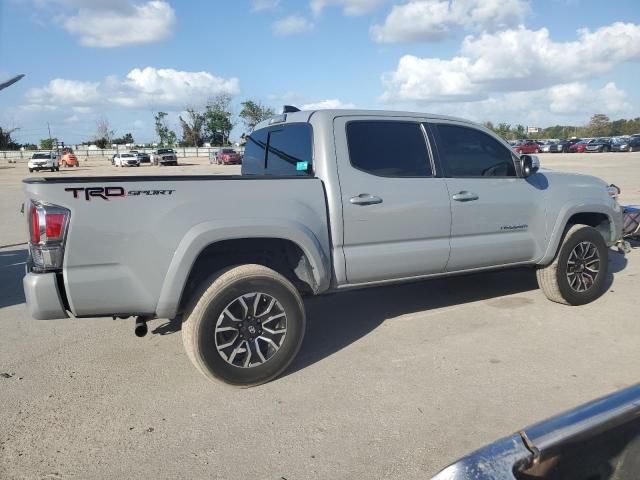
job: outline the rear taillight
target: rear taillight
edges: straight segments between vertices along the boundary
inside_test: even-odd
[[[65,239],[71,211],[62,207],[31,202],[29,210],[29,221],[30,239],[29,246],[33,271],[39,272],[60,270],[62,266]]]

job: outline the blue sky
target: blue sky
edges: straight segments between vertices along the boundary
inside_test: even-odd
[[[154,141],[152,111],[170,111],[170,126],[180,134],[177,117],[187,106],[202,107],[208,99],[220,93],[232,94],[235,113],[244,99],[256,99],[279,110],[284,102],[309,107],[349,107],[401,109],[450,114],[478,120],[537,126],[568,123],[584,124],[593,113],[605,113],[614,118],[640,117],[640,15],[635,1],[537,0],[240,0],[229,1],[123,0],[0,0],[0,80],[22,72],[26,78],[0,93],[0,126],[17,129],[16,140],[36,142],[47,135],[47,121],[54,135],[69,143],[87,140],[95,135],[97,119],[106,118],[118,136],[131,131],[138,142]],[[233,134],[237,136],[244,130],[240,120]]]

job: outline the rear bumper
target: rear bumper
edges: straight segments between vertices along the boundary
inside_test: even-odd
[[[23,279],[23,285],[27,306],[31,316],[35,319],[41,320],[60,319],[68,317],[59,290],[55,273],[27,273]]]

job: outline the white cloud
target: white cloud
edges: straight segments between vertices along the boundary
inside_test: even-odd
[[[627,94],[611,82],[599,89],[580,82],[572,82],[536,91],[499,93],[492,94],[482,101],[454,102],[442,102],[429,105],[430,112],[467,118],[479,122],[488,120],[533,126],[543,126],[563,122],[571,124],[579,124],[586,121],[594,112],[594,105],[597,105],[597,112],[612,116],[617,115],[631,114],[633,110],[627,101]]]
[[[462,27],[469,30],[494,31],[519,25],[530,10],[528,2],[524,0],[412,0],[407,3],[393,6],[383,25],[374,25],[371,29],[371,33],[374,40],[379,43],[422,42],[437,41],[449,36],[453,27]]]
[[[351,103],[344,103],[338,99],[328,99],[324,100],[313,102],[302,105],[301,110],[310,110],[333,109],[350,109],[355,107],[355,105]]]
[[[92,104],[97,103],[100,99],[100,95],[98,91],[99,86],[99,82],[89,82],[61,79],[55,79],[50,81],[47,87],[30,89],[27,93],[27,98],[30,103],[37,104],[43,104],[47,103],[58,104]]]
[[[277,21],[272,26],[273,33],[280,36],[284,36],[308,32],[313,30],[314,26],[309,20],[302,16],[293,14]]]
[[[382,5],[387,0],[311,0],[310,5],[314,15],[319,15],[326,7],[333,6],[337,6],[342,8],[345,15],[352,16],[360,16],[370,13]]]
[[[570,42],[555,42],[550,39],[548,30],[543,28],[534,32],[523,27],[494,33],[484,33],[478,37],[468,36],[463,42],[460,55],[451,59],[421,58],[408,54],[401,58],[395,71],[383,75],[384,92],[380,99],[387,102],[410,101],[415,102],[481,99],[487,97],[491,92],[526,91],[536,90],[595,77],[622,63],[640,60],[640,25],[618,22],[591,32],[585,29],[578,30],[578,40]]]
[[[35,0],[34,5],[40,9],[49,8],[49,13],[52,18],[61,19],[61,23],[65,30],[79,38],[81,44],[90,47],[108,48],[156,42],[165,39],[172,34],[176,20],[175,12],[168,2],[164,0],[131,1],[123,0]]]
[[[80,118],[77,114],[75,114],[65,118],[64,122],[67,123],[76,123],[80,122],[81,119]]]
[[[596,104],[598,112],[603,112],[609,114],[620,114],[630,109],[630,105],[627,101],[627,95],[625,91],[620,89],[612,82],[607,83],[602,89],[593,89],[583,83],[573,82],[568,84],[557,85],[550,88],[548,92],[549,100],[549,107],[551,112],[562,114],[581,113],[593,113],[593,108]]]
[[[251,11],[256,12],[275,9],[279,4],[281,0],[252,0]]]
[[[102,105],[130,108],[183,108],[187,105],[204,103],[207,99],[218,94],[228,94],[233,96],[239,93],[239,82],[237,78],[220,78],[208,72],[197,72],[179,71],[172,69],[157,69],[149,66],[143,69],[137,68],[130,71],[123,80],[113,75],[99,82],[87,82],[63,79],[53,79],[46,87],[30,89],[25,96],[31,105],[58,105],[73,106],[76,113],[88,113],[91,106]]]

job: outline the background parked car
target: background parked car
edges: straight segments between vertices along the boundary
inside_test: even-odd
[[[541,141],[539,145],[539,152],[544,153],[549,153],[550,149],[550,145],[551,146],[553,142],[549,141]]]
[[[581,141],[581,138],[574,138],[572,139],[565,139],[561,140],[551,145],[549,151],[553,153],[569,153],[570,146]]]
[[[177,156],[174,150],[170,148],[158,148],[152,155],[153,164],[158,166],[167,165],[178,165]]]
[[[215,157],[216,162],[215,163],[220,165],[224,165],[241,164],[242,158],[240,154],[233,149],[229,148],[225,148],[219,151]]]
[[[606,137],[602,137],[594,140],[589,143],[586,147],[585,151],[590,152],[609,152],[611,149],[611,138]]]
[[[630,147],[629,143],[631,138],[621,137],[616,137],[611,139],[610,146],[612,152],[625,152],[629,151]]]
[[[594,140],[590,140],[584,139],[579,142],[572,144],[569,148],[569,152],[574,153],[583,153],[585,150],[588,144]]]
[[[114,163],[115,167],[134,167],[132,166],[139,167],[140,165],[140,161],[136,155],[132,153],[120,153],[115,156]]]
[[[640,150],[640,135],[632,135],[630,139],[629,140],[629,151],[631,152]]]
[[[29,172],[44,170],[59,171],[59,163],[58,156],[56,152],[34,152],[31,158],[28,162],[28,166]]]
[[[136,155],[140,162],[141,163],[150,163],[151,161],[150,155],[144,152],[140,152],[135,150],[131,150],[129,153]]]
[[[513,147],[514,151],[519,154],[534,154],[539,152],[539,147],[540,147],[538,143],[534,141],[526,141]]]

